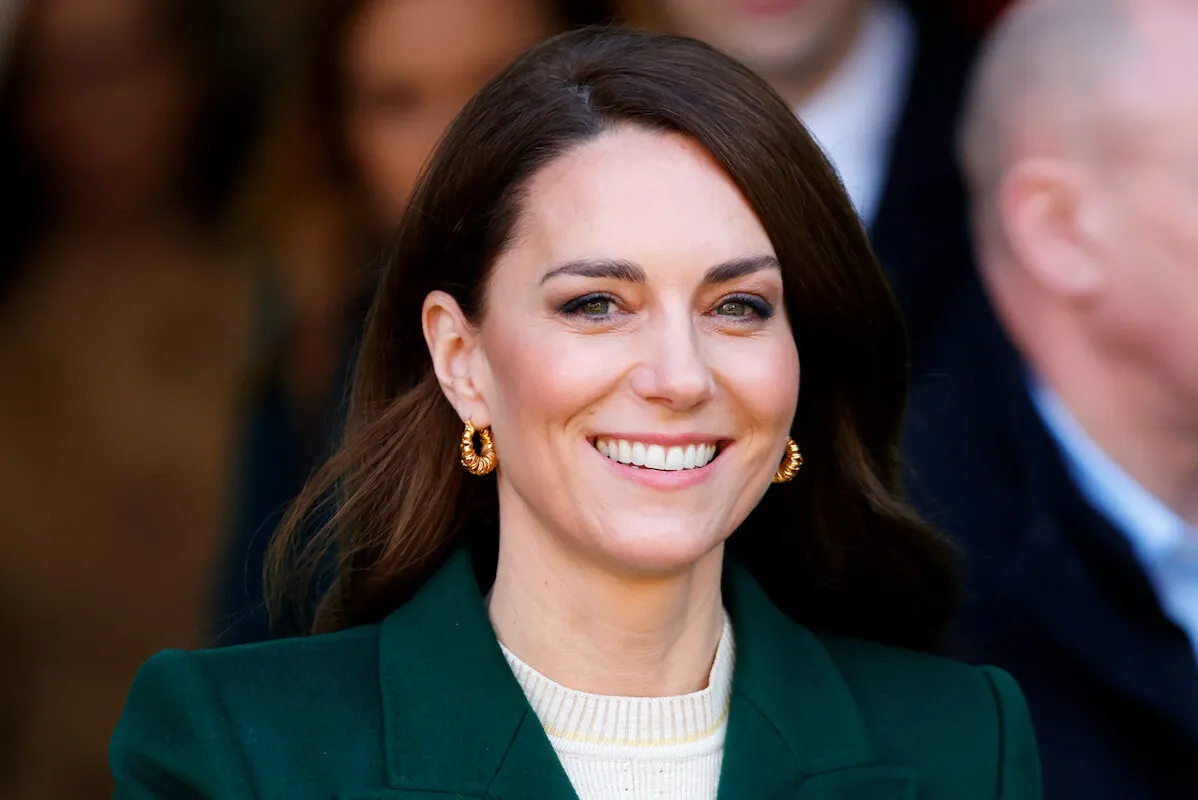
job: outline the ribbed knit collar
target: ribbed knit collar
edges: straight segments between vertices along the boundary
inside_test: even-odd
[[[583,745],[642,748],[703,744],[716,747],[722,746],[731,696],[735,649],[731,623],[725,612],[724,626],[706,688],[694,693],[669,697],[628,697],[597,695],[564,687],[534,669],[505,647],[500,646],[508,664],[546,732],[558,747],[562,741]]]

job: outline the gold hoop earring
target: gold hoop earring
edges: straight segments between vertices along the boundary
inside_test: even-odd
[[[792,480],[800,470],[804,462],[800,449],[793,438],[788,437],[786,445],[786,452],[772,480],[774,484],[786,483]]]
[[[495,469],[498,463],[498,457],[494,447],[494,443],[489,427],[477,431],[481,444],[481,452],[475,451],[474,438],[476,431],[472,421],[467,420],[460,444],[460,460],[465,469],[475,476],[484,476]]]

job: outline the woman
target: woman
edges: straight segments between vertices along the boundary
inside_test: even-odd
[[[317,574],[328,554],[299,533],[327,514],[326,534],[337,537],[337,579],[316,610],[313,637],[203,653],[161,655],[143,668],[110,751],[119,797],[384,798],[458,796],[521,798],[687,797],[1038,798],[1036,747],[1020,691],[1007,676],[911,652],[931,648],[950,617],[956,588],[951,550],[914,518],[898,495],[895,454],[905,387],[902,324],[849,202],[823,157],[785,105],[752,73],[695,41],[613,30],[584,30],[540,44],[484,88],[453,123],[417,189],[375,300],[360,356],[346,446],[303,495],[275,547],[285,576]]]

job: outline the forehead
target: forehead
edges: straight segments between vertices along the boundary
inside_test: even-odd
[[[542,169],[529,181],[516,233],[518,248],[535,253],[544,263],[599,257],[633,259],[644,266],[690,264],[700,272],[715,263],[749,254],[775,254],[765,230],[735,184],[698,144],[678,134],[653,132],[631,127],[613,129],[571,150]]]
[[[1198,152],[1198,20],[1198,6],[1165,3],[1130,18],[1140,45],[1118,84],[1119,105],[1128,113],[1143,139],[1193,153]]]
[[[352,70],[366,73],[373,68],[416,73],[444,70],[468,71],[480,64],[487,69],[496,69],[550,32],[551,19],[540,2],[533,0],[372,0],[351,26],[346,57]]]

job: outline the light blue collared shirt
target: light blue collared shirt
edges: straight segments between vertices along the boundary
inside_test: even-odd
[[[1139,484],[1093,441],[1055,393],[1042,383],[1032,379],[1030,383],[1032,400],[1045,424],[1059,446],[1072,479],[1085,498],[1128,540],[1154,588],[1165,613],[1186,632],[1198,656],[1198,528],[1191,526],[1164,503]]]

